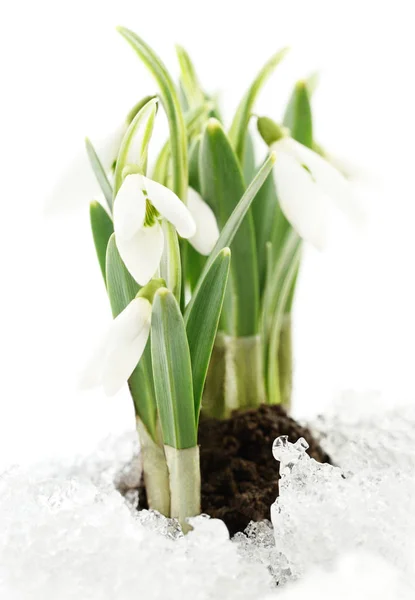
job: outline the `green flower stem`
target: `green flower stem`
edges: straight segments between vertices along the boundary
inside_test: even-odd
[[[242,409],[257,407],[261,404],[266,402],[266,394],[264,381],[263,353],[261,339],[257,334],[257,336],[241,337],[233,337],[227,336],[225,340],[226,345],[225,360],[226,369],[225,384],[225,416],[229,416],[233,410],[241,408]]]
[[[170,498],[169,475],[165,454],[162,447],[153,440],[147,431],[141,420],[137,416],[136,421],[136,425],[140,441],[143,464],[144,479],[148,503],[150,508],[159,512],[165,516],[170,517]]]
[[[292,359],[293,355],[292,350],[292,325],[291,314],[287,313],[284,317],[281,329],[278,353],[278,359],[280,386],[281,403],[288,412],[291,406],[292,392],[293,370]]]
[[[179,449],[166,445],[164,446],[170,479],[170,494],[171,498],[170,515],[173,518],[177,518],[185,533],[191,529],[186,519],[190,517],[199,515],[201,511],[201,479],[200,470],[199,447],[195,446],[191,448]]]

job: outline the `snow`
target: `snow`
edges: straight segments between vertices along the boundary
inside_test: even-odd
[[[312,424],[321,432],[324,444],[337,466],[318,464],[305,453],[306,440],[291,444],[280,438],[273,449],[281,470],[280,495],[271,509],[274,529],[269,522],[251,524],[247,531],[230,540],[225,524],[202,515],[192,520],[193,530],[184,537],[177,523],[150,511],[135,511],[137,495],[130,491],[125,499],[116,489],[114,483],[125,491],[136,486],[141,470],[137,442],[132,431],[123,437],[105,440],[91,456],[8,469],[0,475],[0,598],[6,600],[85,600],[176,599],[283,600],[347,598],[387,600],[413,598],[415,578],[415,410],[406,407],[379,409],[378,398],[347,394],[338,408]]]

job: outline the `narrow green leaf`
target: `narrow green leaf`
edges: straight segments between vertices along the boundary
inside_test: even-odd
[[[205,96],[198,79],[195,68],[187,51],[182,46],[176,45],[176,51],[180,68],[180,76],[182,88],[186,98],[187,103],[190,108],[203,104]]]
[[[225,225],[244,193],[245,185],[237,157],[220,123],[214,119],[210,119],[203,135],[200,152],[200,170],[202,196],[212,207],[217,217],[221,228]],[[257,331],[259,303],[259,286],[256,255],[255,233],[252,216],[249,212],[245,217],[232,243],[231,290],[233,301],[233,315],[227,315],[225,309],[224,316],[227,333],[239,336],[247,336],[254,335]]]
[[[119,254],[115,241],[115,235],[112,234],[108,243],[106,257],[106,269],[107,289],[112,311],[114,318],[134,299],[140,288],[140,287],[132,277],[126,268]]]
[[[155,78],[160,89],[160,95],[168,120],[170,132],[170,139],[173,169],[173,191],[186,203],[186,195],[188,176],[187,147],[187,138],[185,125],[180,103],[174,83],[164,64],[151,48],[138,36],[134,32],[123,27],[119,27],[118,30],[121,34],[129,43],[136,52]]]
[[[135,165],[142,174],[146,173],[147,164],[148,148],[153,129],[155,117],[157,110],[157,98],[152,98],[141,108],[133,119],[121,143],[116,165],[114,179],[114,200],[123,181],[123,172],[126,166],[131,165]]]
[[[185,326],[178,303],[172,293],[165,288],[161,288],[156,294],[153,305],[151,336],[153,371],[157,403],[164,444],[180,449],[193,447],[197,445],[197,432],[194,403],[191,361]]]
[[[276,312],[276,307],[279,305],[282,285],[294,259],[299,253],[301,245],[301,239],[295,231],[291,230],[287,236],[286,241],[275,263],[275,256],[272,261],[271,274],[268,278],[268,284],[265,290],[262,309],[262,337],[264,341],[264,346],[267,347],[270,337]]]
[[[259,190],[268,176],[276,159],[275,153],[271,153],[247,189],[232,213],[221,232],[218,240],[207,260],[200,277],[197,285],[190,301],[186,308],[186,317],[193,304],[196,300],[207,274],[218,253],[225,248],[230,246],[253,201],[256,197]]]
[[[106,173],[94,148],[92,144],[87,137],[85,141],[87,153],[93,170],[96,178],[107,203],[110,212],[112,212],[113,200],[113,192],[112,187],[109,181]]]
[[[261,89],[278,65],[288,52],[288,48],[284,48],[272,56],[262,68],[242,99],[238,107],[230,129],[229,136],[238,157],[242,163],[244,157],[246,137],[246,133],[251,116],[254,104]]]
[[[106,255],[108,243],[109,240],[114,231],[113,224],[111,219],[108,214],[99,202],[94,201],[90,203],[90,220],[93,237],[99,263],[104,280],[106,283]]]
[[[296,84],[286,109],[283,122],[285,126],[290,129],[291,137],[306,146],[312,149],[313,141],[312,116],[309,93],[306,81],[299,81]]]
[[[151,353],[151,344],[149,340],[141,359],[128,381],[129,388],[133,399],[136,413],[141,419],[153,440],[157,440],[157,412],[154,386],[152,374]],[[131,276],[125,266],[118,252],[113,234],[108,242],[106,265],[107,289],[114,318],[134,299],[139,290],[139,286]]]
[[[281,401],[280,384],[280,378],[278,368],[278,354],[281,330],[285,312],[285,307],[295,278],[298,271],[302,247],[298,246],[291,260],[284,277],[280,283],[280,287],[273,318],[272,326],[269,339],[267,364],[267,395],[269,403],[273,404]]]
[[[272,172],[267,178],[257,195],[257,197],[252,207],[252,213],[254,222],[256,242],[258,267],[260,288],[260,293],[262,294],[264,287],[267,258],[267,252],[266,248],[267,242],[271,241],[278,208],[278,201]]]
[[[226,248],[219,253],[206,274],[196,300],[193,304],[190,311],[186,314],[185,321],[192,365],[193,384],[196,420],[198,419],[202,395],[207,372],[219,322],[228,278],[230,263],[230,250]]]
[[[204,104],[195,109],[189,111],[185,116],[185,123],[189,142],[193,143],[195,137],[199,132],[206,121],[209,111],[210,103],[204,103]],[[171,158],[170,143],[170,139],[168,139],[160,151],[153,171],[153,179],[164,185],[168,185],[169,170]],[[192,167],[190,163],[191,159],[191,151],[190,149],[189,158],[189,184],[191,185],[191,176],[190,172]]]
[[[143,98],[138,102],[132,108],[127,115],[126,120],[127,126],[129,126],[138,113],[149,101],[157,98],[157,95],[148,95]]]
[[[252,180],[255,174],[256,170],[256,164],[254,143],[252,133],[247,128],[245,146],[245,150],[243,162],[243,171],[245,184],[248,185]]]

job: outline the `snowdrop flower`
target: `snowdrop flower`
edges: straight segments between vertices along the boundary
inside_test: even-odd
[[[162,216],[173,225],[180,236],[189,240],[200,253],[209,254],[217,240],[219,233],[213,212],[194,190],[189,191],[189,207],[185,206],[172,190],[140,174],[129,174],[124,180],[114,202],[114,228],[117,247],[121,257],[130,273],[140,285],[145,285],[155,274],[159,266],[164,246],[164,235],[160,221]]]
[[[361,216],[361,211],[355,200],[352,188],[350,184],[343,175],[318,154],[288,136],[284,136],[270,146],[277,154],[277,159],[273,168],[274,178],[282,211],[300,236],[318,248],[325,247],[327,232],[327,223],[331,206],[335,205],[353,221],[359,220]]]
[[[111,396],[117,393],[128,380],[138,363],[145,349],[150,331],[152,306],[148,299],[141,296],[132,300],[122,312],[113,320],[107,333],[102,340],[94,355],[87,365],[81,376],[80,387],[86,389],[102,385],[106,394]]]

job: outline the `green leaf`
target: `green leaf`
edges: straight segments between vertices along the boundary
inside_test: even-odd
[[[113,233],[108,242],[106,258],[106,269],[107,289],[111,307],[114,318],[134,299],[140,288],[140,287],[132,277],[126,268],[119,254],[115,240],[115,236]]]
[[[189,141],[193,143],[194,139],[199,139],[194,137],[198,134],[202,126],[206,121],[209,110],[210,104],[204,102],[204,104],[195,109],[191,110],[186,114],[185,119],[186,128]],[[168,139],[159,153],[153,172],[153,179],[164,185],[168,185],[168,179],[171,156],[170,147],[170,139]],[[189,182],[191,186],[191,176],[190,172],[192,167],[191,162],[191,151],[190,149],[189,158]]]
[[[129,165],[137,166],[138,171],[145,175],[147,166],[148,147],[153,129],[155,117],[157,110],[157,98],[152,98],[141,108],[133,119],[121,143],[116,165],[114,179],[114,200],[120,188],[123,180],[123,170]]]
[[[180,449],[193,447],[197,445],[197,432],[193,392],[192,372],[189,348],[185,327],[178,303],[172,293],[165,288],[161,288],[155,295],[152,318],[151,337],[153,372],[158,409],[164,444]]]
[[[129,126],[138,113],[150,100],[158,98],[157,97],[157,95],[148,95],[143,98],[138,102],[132,108],[127,115],[126,120],[127,126]]]
[[[253,138],[251,133],[248,128],[246,133],[245,150],[243,162],[243,171],[245,184],[248,185],[252,180],[255,174],[256,170],[255,152]]]
[[[288,52],[288,48],[284,48],[273,55],[263,67],[254,80],[239,104],[230,129],[229,136],[238,157],[241,162],[244,158],[246,137],[246,133],[256,99],[261,89],[278,65]]]
[[[301,247],[299,244],[291,260],[283,278],[281,279],[277,301],[275,307],[271,330],[269,338],[267,365],[267,397],[270,404],[281,402],[280,383],[280,377],[278,367],[278,354],[280,339],[280,335],[284,317],[286,304],[296,276],[298,271],[301,252]]]
[[[180,78],[182,87],[187,103],[190,108],[204,103],[205,96],[203,90],[202,90],[193,64],[187,51],[182,46],[176,45],[176,51],[180,68]]]
[[[157,441],[157,412],[154,386],[152,374],[151,353],[150,339],[140,361],[130,377],[128,383],[134,404],[136,413],[141,419],[152,439]],[[125,266],[118,252],[113,234],[108,242],[106,265],[107,289],[114,318],[135,298],[139,290],[139,286],[131,276]]]
[[[186,197],[188,174],[187,149],[187,138],[185,125],[180,103],[174,83],[164,64],[152,49],[138,36],[134,32],[123,27],[119,27],[118,30],[121,34],[129,43],[136,52],[155,78],[159,86],[161,99],[168,118],[173,169],[173,191],[186,203]]]
[[[103,193],[109,209],[112,213],[113,199],[113,192],[112,188],[105,171],[94,148],[92,144],[87,137],[85,141],[87,153],[93,170],[96,178]]]
[[[269,268],[266,287],[263,300],[262,313],[262,329],[261,336],[263,340],[266,354],[269,347],[272,333],[276,317],[281,306],[281,298],[283,286],[292,264],[300,255],[301,243],[301,239],[294,230],[291,230],[280,254],[276,262],[274,257]],[[287,301],[290,290],[288,289],[286,299]],[[272,248],[271,244],[268,248]],[[286,308],[284,303],[283,308]]]
[[[238,160],[222,127],[216,119],[210,119],[207,126],[201,143],[199,168],[201,180],[201,188],[203,199],[211,205],[218,219],[219,225],[223,228],[244,193],[245,186]],[[242,222],[232,242],[231,291],[233,302],[233,314],[229,314],[228,305],[224,311],[225,326],[227,333],[239,336],[247,336],[254,335],[257,331],[259,303],[259,286],[256,256],[255,232],[252,216],[249,212]]]
[[[254,222],[257,252],[258,269],[261,295],[264,288],[265,276],[267,261],[267,251],[266,247],[267,243],[271,241],[278,208],[278,201],[272,172],[267,178],[258,193],[255,202],[252,206],[252,213]]]
[[[276,158],[275,153],[271,153],[247,189],[232,213],[222,230],[216,244],[208,258],[202,272],[197,285],[190,301],[186,308],[186,318],[202,287],[204,279],[219,252],[225,248],[230,246],[253,201],[256,197],[259,190],[270,173]]]
[[[90,220],[93,237],[99,263],[104,280],[106,283],[106,253],[109,240],[114,231],[113,223],[107,212],[105,210],[100,203],[94,201],[90,203]]]
[[[307,147],[312,148],[313,142],[312,115],[308,87],[306,81],[299,81],[296,84],[286,109],[283,122],[285,126],[290,129],[291,137]]]
[[[217,256],[208,271],[203,281],[199,294],[185,318],[186,328],[192,364],[193,387],[196,419],[198,418],[204,385],[221,313],[228,278],[230,263],[230,250],[226,247]]]

